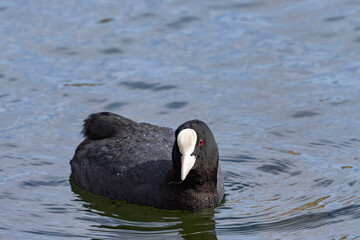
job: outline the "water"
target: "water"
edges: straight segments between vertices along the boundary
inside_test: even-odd
[[[359,18],[360,6],[357,1],[346,0],[302,1],[279,0],[271,1],[142,1],[138,2],[128,1],[4,1],[0,2],[0,229],[0,239],[67,239],[71,238],[122,239],[315,239],[355,239],[360,237],[360,211],[359,160],[360,138],[359,126],[360,112],[360,22]],[[167,211],[127,204],[86,193],[72,184],[69,163],[75,148],[82,138],[80,133],[82,121],[88,114],[98,111],[112,111],[136,120],[175,128],[186,120],[198,118],[209,124],[218,142],[221,157],[220,162],[227,175],[225,202],[217,208],[198,212]]]

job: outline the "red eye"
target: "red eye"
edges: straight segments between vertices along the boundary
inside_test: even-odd
[[[201,147],[204,143],[204,140],[201,139],[199,142],[199,144]]]

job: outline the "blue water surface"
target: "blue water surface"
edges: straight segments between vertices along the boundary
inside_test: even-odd
[[[291,1],[285,0],[178,1],[174,0],[134,1],[92,0],[88,1],[22,0],[2,0],[0,7],[0,239],[256,239],[360,239],[360,150],[360,5],[354,0]],[[82,141],[81,130],[82,120],[90,113],[99,111],[115,112],[134,120],[175,128],[186,120],[198,118],[208,123],[214,133],[220,149],[220,163],[226,174],[226,199],[218,208],[195,212],[168,211],[128,204],[93,195],[80,189],[71,181],[69,163],[76,147]]]

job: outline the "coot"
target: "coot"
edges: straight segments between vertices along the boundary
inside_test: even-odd
[[[205,123],[199,120],[192,120],[184,123],[174,130],[145,123],[138,123],[117,114],[106,112],[102,112],[90,115],[84,122],[83,132],[85,139],[77,148],[72,160],[70,161],[72,174],[76,184],[87,191],[118,200],[124,200],[129,203],[144,205],[165,209],[184,209],[195,210],[216,207],[224,197],[224,176],[220,168],[218,159],[219,155],[217,146],[213,134]]]

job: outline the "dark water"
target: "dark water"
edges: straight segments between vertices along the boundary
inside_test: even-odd
[[[360,239],[360,130],[360,4],[356,0],[290,1],[281,0],[267,1],[112,1],[14,1],[2,0],[0,7],[0,239],[67,239],[72,238],[123,239]],[[69,162],[77,145],[82,140],[80,133],[82,121],[90,112],[113,111],[138,121],[173,127],[189,119],[198,118],[208,123],[213,130],[219,146],[222,166],[226,173],[226,198],[224,203],[216,209],[194,212],[167,211],[127,204],[92,195],[77,188],[69,179],[70,171]]]

